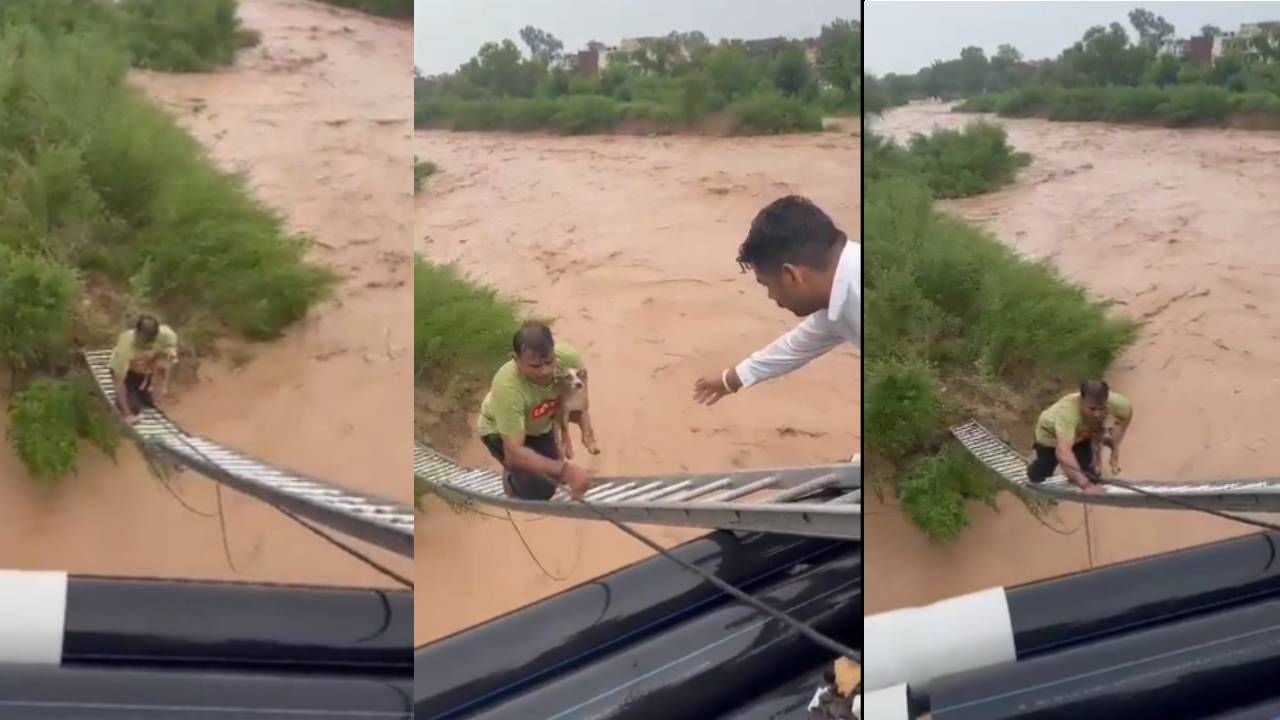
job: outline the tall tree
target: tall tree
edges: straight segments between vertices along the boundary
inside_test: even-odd
[[[526,26],[518,32],[522,40],[528,47],[532,58],[546,66],[551,66],[558,63],[563,57],[563,43],[553,35],[540,29],[530,26]]]
[[[861,24],[855,20],[837,19],[830,24],[823,26],[819,39],[818,69],[822,79],[846,93],[853,93],[858,86],[861,75]]]
[[[1142,8],[1135,8],[1128,15],[1130,22],[1139,35],[1139,44],[1151,51],[1157,50],[1164,41],[1172,37],[1175,31],[1175,27],[1162,17]]]

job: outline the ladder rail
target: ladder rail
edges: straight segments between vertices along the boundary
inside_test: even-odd
[[[1106,506],[1159,509],[1187,509],[1119,486],[1104,485],[1102,493],[1085,493],[1061,475],[1056,475],[1039,484],[1033,484],[1026,477],[1027,462],[1015,450],[977,422],[970,422],[951,428],[951,432],[973,456],[1007,482],[1029,492],[1052,499]],[[1156,482],[1146,481],[1129,481],[1129,483],[1150,492],[1177,498],[1180,502],[1203,508],[1229,512],[1280,512],[1280,478],[1249,478],[1206,481]]]
[[[703,481],[700,488],[692,476],[603,478],[586,494],[592,505],[614,520],[667,526],[715,528],[748,531],[776,532],[859,541],[861,534],[861,488],[857,481],[858,467],[834,466],[748,472],[748,479],[722,473],[695,476]],[[457,481],[478,471],[466,469],[421,443],[415,443],[415,474],[449,499],[480,503],[530,513],[599,521],[600,517],[582,504],[567,502],[561,490],[549,501],[534,501],[508,497],[501,491],[501,474],[482,470],[490,479],[487,492]],[[755,487],[764,492],[767,479],[769,489],[797,495],[794,501],[775,502],[768,496],[759,502],[701,501],[685,498],[692,492],[711,488],[718,496]],[[793,482],[780,488],[776,478],[786,472]]]
[[[137,442],[178,464],[235,490],[286,510],[300,517],[406,557],[413,556],[414,517],[412,507],[369,494],[350,490],[289,470],[268,464],[185,431],[158,409],[147,409],[131,424],[122,423],[126,434]],[[115,389],[109,366],[111,350],[85,351],[84,356],[102,396],[111,408],[115,407]]]

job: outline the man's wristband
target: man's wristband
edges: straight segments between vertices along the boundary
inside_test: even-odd
[[[728,379],[728,375],[731,369],[727,368],[722,372],[722,384],[726,392],[731,393],[735,391],[729,386]]]

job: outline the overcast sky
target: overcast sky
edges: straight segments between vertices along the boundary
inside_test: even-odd
[[[452,71],[470,59],[485,42],[509,38],[523,47],[517,32],[530,24],[551,33],[564,42],[566,51],[581,49],[592,39],[614,45],[624,37],[664,35],[673,30],[687,32],[700,29],[713,43],[724,36],[747,39],[783,36],[798,38],[816,36],[823,25],[836,18],[853,19],[860,17],[858,0],[415,0],[415,65],[429,75]]]
[[[1000,44],[1013,44],[1027,60],[1054,57],[1079,39],[1090,26],[1119,22],[1133,34],[1126,15],[1135,7],[1144,7],[1171,22],[1179,38],[1197,34],[1203,25],[1212,24],[1226,30],[1234,30],[1243,22],[1280,20],[1280,2],[924,2],[897,0],[869,0],[864,7],[865,61],[866,71],[881,75],[889,72],[912,73],[935,60],[957,59],[963,46],[980,45],[990,57]]]

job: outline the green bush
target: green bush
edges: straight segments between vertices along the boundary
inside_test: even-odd
[[[79,297],[79,284],[72,270],[66,266],[40,258],[20,255],[0,244],[0,364],[13,368],[23,369],[66,349],[70,342],[70,335]]]
[[[936,454],[916,462],[898,488],[902,508],[912,522],[934,542],[945,543],[955,540],[968,525],[969,521],[966,505],[969,499],[981,500],[994,508],[997,487],[989,480],[989,472],[963,449],[953,445]]]
[[[418,256],[414,262],[414,361],[416,378],[430,387],[443,388],[459,382],[479,384],[488,381],[500,365],[509,357],[511,338],[520,321],[519,313],[515,305],[499,297],[494,290],[470,282],[450,266],[436,265]]]
[[[1057,121],[1103,121],[1127,123],[1155,123],[1171,127],[1226,124],[1235,113],[1272,115],[1280,119],[1280,97],[1272,92],[1234,92],[1227,88],[1205,84],[1203,75],[1183,76],[1178,85],[1159,87],[1154,85],[1102,87],[1063,88],[1031,86],[1005,94],[970,98],[955,108],[962,112],[988,112],[993,110],[1006,117],[1043,117]],[[1242,90],[1249,82],[1241,78]]]
[[[95,390],[87,376],[79,375],[61,379],[39,379],[15,396],[9,408],[9,440],[33,478],[45,484],[51,484],[75,471],[80,439],[84,439],[113,457],[118,442],[111,420],[103,406],[94,396]]]
[[[576,96],[560,100],[556,111],[551,118],[551,125],[563,134],[588,134],[608,131],[614,128],[622,117],[618,103],[610,99],[594,96]]]
[[[126,15],[129,45],[135,64],[140,67],[177,72],[199,72],[230,64],[234,59],[237,49],[256,43],[256,35],[241,30],[238,18],[236,0],[183,0],[177,3],[170,0],[124,0],[120,5]]]
[[[864,425],[869,443],[878,453],[895,460],[904,457],[938,435],[940,410],[933,392],[934,375],[927,366],[917,361],[881,361],[873,364],[866,370],[867,384],[864,396]]]
[[[557,112],[559,105],[555,101],[539,99],[513,99],[504,102],[502,121],[503,129],[519,132],[543,129],[550,125]]]
[[[439,168],[433,162],[427,161],[420,161],[415,157],[413,168],[414,172],[414,188],[415,194],[421,192],[424,186],[426,179],[438,172]]]
[[[929,135],[915,134],[909,141],[909,152],[919,161],[921,170],[936,196],[943,198],[965,197],[990,191],[1013,181],[1018,169],[1030,163],[1030,155],[1015,152],[1007,140],[1007,132],[998,125],[978,121],[970,124],[962,130],[938,130]]]
[[[819,112],[799,99],[786,97],[775,94],[756,94],[730,106],[737,122],[737,132],[744,134],[775,134],[795,132],[817,132],[823,129],[821,116]]]

